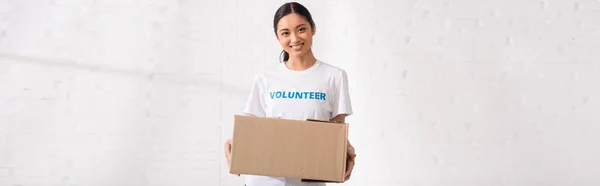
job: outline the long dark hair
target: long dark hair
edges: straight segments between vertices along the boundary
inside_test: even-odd
[[[274,27],[274,31],[277,37],[277,25],[280,19],[285,16],[292,13],[296,13],[304,17],[309,23],[312,29],[314,29],[315,24],[310,13],[307,8],[306,8],[302,5],[296,2],[288,2],[279,7],[274,16],[273,27]],[[280,62],[287,62],[289,58],[289,54],[284,50],[283,50],[280,56],[280,60],[283,60]]]

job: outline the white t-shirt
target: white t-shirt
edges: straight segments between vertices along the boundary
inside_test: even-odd
[[[254,81],[244,112],[259,117],[279,117],[285,119],[289,119],[304,120],[308,119],[329,120],[340,114],[351,115],[353,112],[350,99],[346,72],[339,68],[323,62],[317,61],[314,65],[307,69],[302,71],[295,71],[287,68],[283,62],[275,69],[265,72],[256,75]],[[326,184],[318,183],[302,183],[299,179],[250,175],[245,175],[245,181],[247,186],[321,186]]]

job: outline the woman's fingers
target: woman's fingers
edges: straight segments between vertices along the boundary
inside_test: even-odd
[[[349,160],[348,158],[347,168],[345,177],[345,181],[347,181],[350,177],[352,173],[353,169],[353,168],[355,164],[354,158],[350,158]]]
[[[230,139],[226,141],[224,146],[225,154],[227,162],[227,165],[230,166],[231,162],[231,156],[232,140]],[[232,175],[240,176],[240,174],[234,174]]]
[[[225,143],[224,149],[227,162],[228,166],[230,165],[231,157],[231,152],[232,142],[231,140],[227,140]]]
[[[347,167],[345,181],[347,181],[350,177],[352,173],[354,165],[355,165],[355,158],[356,156],[354,147],[348,141],[347,154],[348,152],[347,163]]]

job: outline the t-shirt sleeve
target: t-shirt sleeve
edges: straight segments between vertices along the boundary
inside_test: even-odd
[[[248,97],[244,111],[245,114],[248,114],[253,115],[259,117],[265,117],[265,104],[263,94],[264,96],[264,88],[262,82],[262,81],[259,75],[255,75],[254,81]]]
[[[349,89],[347,75],[345,71],[342,71],[336,81],[336,98],[338,98],[334,100],[332,112],[332,118],[338,115],[343,114],[349,115],[353,114],[353,110],[352,107],[349,93]]]

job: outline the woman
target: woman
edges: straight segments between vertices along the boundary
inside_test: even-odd
[[[345,117],[353,113],[349,96],[347,78],[345,71],[316,59],[311,50],[312,40],[316,30],[315,24],[308,10],[299,3],[291,2],[283,5],[276,11],[273,24],[276,37],[283,48],[282,55],[282,63],[275,69],[256,75],[244,112],[245,114],[260,117],[277,117],[288,119],[304,120],[308,119],[329,120],[341,122],[345,122]],[[322,183],[302,183],[299,179],[246,175],[246,186],[281,186],[296,185],[309,186],[326,185]],[[348,158],[346,176],[347,181],[350,177],[354,164],[355,155],[353,146],[348,144]],[[225,152],[228,164],[230,163],[232,141],[228,140],[225,144]]]

